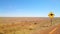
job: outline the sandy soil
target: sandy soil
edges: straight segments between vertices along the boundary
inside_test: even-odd
[[[60,18],[53,18],[53,21],[51,26],[51,22],[50,18],[42,17],[38,18],[40,17],[9,17],[11,18],[7,17],[0,17],[0,33],[3,34],[60,34],[59,30],[60,32]]]

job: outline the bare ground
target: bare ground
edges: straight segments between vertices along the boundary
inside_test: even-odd
[[[60,32],[60,24],[59,26],[60,22],[60,18],[59,17],[57,18],[53,18],[53,21],[51,26],[51,22],[50,18],[44,17],[0,17],[0,33],[3,34],[60,34],[59,30]],[[57,29],[54,31],[54,30],[56,27]],[[51,31],[52,33],[50,33]],[[52,32],[52,31],[53,31],[54,32]]]

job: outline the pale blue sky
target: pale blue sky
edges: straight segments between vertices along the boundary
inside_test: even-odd
[[[52,11],[55,13],[55,17],[60,17],[60,0],[0,0],[0,17],[47,17],[49,12]]]

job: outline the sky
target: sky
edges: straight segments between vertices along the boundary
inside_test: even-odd
[[[51,12],[52,11],[55,15],[55,17],[60,17],[60,0],[0,0],[0,17],[48,17],[49,12]]]

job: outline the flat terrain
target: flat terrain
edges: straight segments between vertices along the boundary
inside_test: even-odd
[[[60,34],[60,17],[56,17],[52,19],[53,23],[52,21],[52,25],[51,23],[51,19],[46,17],[0,17],[0,34]]]

